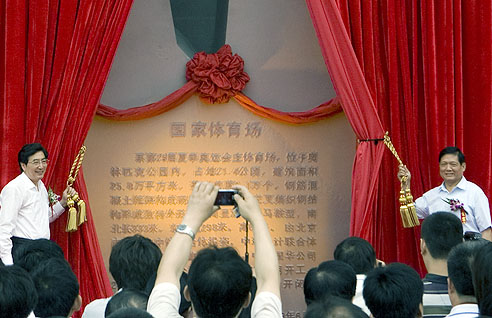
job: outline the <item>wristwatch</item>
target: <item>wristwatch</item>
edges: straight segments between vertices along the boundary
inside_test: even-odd
[[[188,225],[184,224],[180,224],[176,229],[176,232],[185,234],[189,235],[192,239],[192,241],[195,237],[195,234],[192,229]]]

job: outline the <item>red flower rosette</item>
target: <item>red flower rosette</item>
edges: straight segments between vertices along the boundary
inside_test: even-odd
[[[232,55],[232,51],[230,45],[223,45],[216,53],[210,54],[203,52],[196,53],[193,58],[186,65],[186,79],[197,84],[199,94],[202,101],[211,104],[227,102],[240,91],[244,88],[246,84],[250,79],[248,75],[244,70],[244,60],[237,54]]]

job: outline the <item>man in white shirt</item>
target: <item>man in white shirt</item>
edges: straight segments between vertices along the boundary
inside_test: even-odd
[[[212,247],[200,251],[194,259],[190,267],[188,275],[188,283],[184,291],[185,297],[191,300],[192,306],[197,316],[218,317],[237,317],[243,308],[248,305],[250,296],[249,292],[252,278],[251,267],[231,248],[220,248]],[[218,187],[206,182],[198,182],[195,186],[189,200],[187,211],[174,236],[164,252],[159,268],[155,286],[150,296],[147,309],[155,318],[179,317],[178,310],[180,298],[179,287],[179,279],[190,254],[195,234],[201,226],[217,209],[214,204],[218,191]],[[277,255],[270,236],[269,229],[263,217],[257,201],[253,195],[243,186],[235,186],[239,193],[234,195],[234,199],[239,209],[239,213],[252,225],[255,241],[255,267],[258,290],[252,306],[251,317],[282,317],[280,295],[280,279]]]
[[[53,221],[61,215],[67,206],[67,196],[76,194],[75,190],[68,186],[63,193],[61,200],[51,206],[46,188],[41,180],[45,173],[49,162],[47,150],[39,143],[25,144],[18,154],[18,162],[22,173],[7,184],[0,193],[0,257],[5,265],[13,265],[12,252],[13,242],[21,244],[23,239],[38,239],[43,238],[50,239],[50,234],[49,223]]]
[[[422,219],[435,212],[443,211],[451,213],[460,219],[463,224],[463,232],[473,231],[481,233],[482,237],[490,241],[492,240],[491,218],[488,200],[481,188],[475,184],[467,180],[463,175],[466,168],[465,156],[458,147],[446,147],[439,153],[439,163],[440,175],[443,179],[443,183],[439,186],[428,191],[421,197],[416,200],[415,203],[418,217]],[[399,165],[398,177],[401,181],[403,177],[407,177],[407,182],[403,185],[409,187],[411,176],[410,172],[405,166]]]
[[[471,268],[471,264],[475,255],[480,247],[486,244],[486,240],[482,240],[478,241],[468,241],[460,244],[454,247],[449,254],[447,262],[448,274],[448,293],[453,307],[450,312],[446,317],[467,318],[477,317],[479,314],[479,310],[476,297],[475,297],[472,274]]]

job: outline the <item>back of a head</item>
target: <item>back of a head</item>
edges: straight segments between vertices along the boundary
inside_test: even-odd
[[[477,250],[472,265],[472,271],[474,290],[475,294],[480,310],[480,314],[485,315],[492,316],[492,309],[490,295],[492,295],[492,242],[487,242]]]
[[[62,316],[67,317],[71,312],[75,302],[79,294],[79,284],[77,278],[66,260],[57,258],[44,261],[31,271],[31,275],[35,285],[38,295],[38,303],[34,310],[36,317]]]
[[[304,291],[305,301],[308,306],[312,301],[322,300],[330,296],[335,296],[350,300],[354,297],[356,290],[356,285],[357,281],[355,272],[351,266],[343,262],[335,260],[322,262],[319,266],[309,270],[305,277],[304,284]]]
[[[251,268],[239,255],[233,248],[228,247],[224,248],[210,247],[200,251],[192,262],[188,274],[188,286],[191,300],[195,313],[202,318],[219,317],[224,318],[236,316],[243,306],[248,297],[250,290],[252,278],[252,272]]]
[[[33,282],[29,275],[25,270],[18,266],[14,265],[10,266],[4,266],[0,267],[0,318],[27,318],[37,304],[37,293]]]
[[[338,297],[328,297],[320,301],[316,301],[312,303],[308,306],[304,318],[369,318],[360,308],[355,305],[349,300]]]
[[[157,271],[162,255],[162,253],[158,246],[149,239],[138,234],[133,236],[127,237],[116,243],[112,248],[109,261],[109,269],[119,288],[134,288],[140,290],[144,290],[148,282]]]
[[[123,308],[118,310],[114,312],[105,318],[154,318],[151,314],[144,310],[136,308],[132,308],[128,307],[129,308]]]
[[[421,232],[421,237],[425,242],[427,248],[434,259],[446,259],[451,249],[455,246],[463,242],[463,228],[460,219],[448,212],[437,212],[426,217],[422,223]]]
[[[112,313],[122,308],[136,308],[146,310],[149,296],[143,292],[138,290],[129,288],[125,288],[120,291],[113,296],[109,301],[106,306],[105,313],[105,317],[108,317]]]
[[[64,255],[61,247],[55,242],[48,239],[38,239],[34,240],[27,241],[16,249],[13,250],[13,260],[16,265],[20,266],[29,272],[35,267],[42,262],[49,259],[53,258],[57,258],[64,259]]]
[[[475,296],[474,291],[471,266],[473,262],[474,256],[479,248],[487,243],[482,240],[477,241],[467,241],[457,245],[452,249],[448,256],[447,265],[449,279],[453,284],[459,296]]]
[[[419,312],[422,301],[423,293],[423,284],[417,272],[407,265],[400,263],[393,263],[387,266],[376,268],[368,274],[364,282],[363,296],[366,304],[374,318],[415,318]]]
[[[340,261],[344,262],[350,265],[354,270],[358,274],[366,274],[375,267],[376,263],[376,255],[374,249],[371,244],[367,241],[361,238],[357,237],[349,237],[344,240],[338,244],[334,252],[334,259]]]

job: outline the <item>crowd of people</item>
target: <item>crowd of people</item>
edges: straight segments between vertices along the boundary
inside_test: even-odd
[[[410,266],[400,263],[387,264],[378,260],[371,244],[362,238],[350,237],[339,243],[334,251],[333,260],[326,260],[308,271],[304,279],[304,296],[307,307],[305,318],[342,317],[407,318],[428,317],[492,317],[492,242],[481,237],[490,238],[490,217],[472,223],[479,210],[467,205],[469,213],[467,220],[462,215],[431,210],[441,192],[466,194],[470,186],[463,183],[464,159],[450,147],[440,154],[441,175],[444,180],[442,187],[432,196],[417,200],[419,210],[427,213],[421,227],[420,251],[428,273],[423,279]],[[199,251],[186,272],[185,267],[189,259],[194,239],[201,227],[218,209],[214,204],[219,188],[212,183],[197,182],[190,196],[186,212],[172,239],[163,252],[149,239],[140,235],[126,237],[113,246],[109,261],[109,269],[119,289],[112,297],[92,301],[85,308],[82,318],[108,318],[231,317],[282,318],[279,264],[268,226],[256,198],[245,186],[236,185],[234,198],[238,213],[251,224],[255,242],[255,260],[253,269],[232,247],[219,248],[212,246]],[[0,194],[0,258],[0,318],[50,318],[69,317],[81,308],[82,302],[77,279],[58,245],[46,237],[46,227],[35,233],[41,237],[23,237],[24,231],[31,228],[29,212],[47,200],[44,196],[31,197],[21,190],[30,179],[35,186],[28,185],[29,191],[46,192],[41,180],[47,165],[47,151],[31,144],[18,155],[22,176]],[[68,187],[60,202],[43,209],[41,213],[57,210],[58,216],[66,205],[66,196],[75,191]],[[13,201],[12,194],[33,204],[27,207]],[[410,180],[409,170],[400,166],[399,177]],[[16,214],[11,209],[16,206],[20,212]],[[474,187],[470,187],[475,194],[480,192]],[[468,235],[471,227],[476,235]],[[7,221],[15,222],[4,227]],[[11,212],[5,214],[5,207]]]

